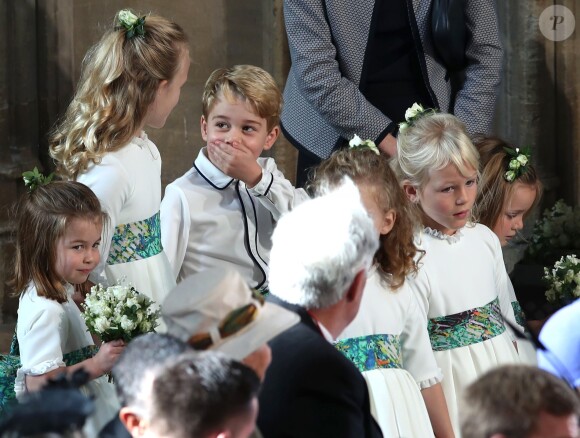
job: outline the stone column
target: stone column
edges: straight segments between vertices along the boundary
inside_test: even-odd
[[[15,226],[11,220],[12,207],[24,189],[21,177],[22,172],[37,166],[41,167],[38,159],[39,151],[37,51],[36,4],[35,0],[21,0],[0,3],[0,94],[0,169],[0,253],[2,257],[0,261],[0,305],[2,309],[2,323],[5,313],[14,315],[17,307],[17,299],[8,299],[9,290],[7,283],[13,272],[14,249],[12,235]]]

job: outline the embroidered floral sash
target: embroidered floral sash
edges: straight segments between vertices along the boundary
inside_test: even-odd
[[[20,353],[16,335],[14,334],[10,348],[10,353],[6,355],[0,355],[0,417],[5,414],[16,401],[16,397],[14,389],[15,380],[17,375],[17,371],[21,366],[19,355]],[[92,357],[97,353],[98,349],[94,344],[65,354],[63,356],[63,360],[67,366],[71,366],[81,362]]]
[[[108,265],[120,264],[143,259],[154,256],[162,251],[160,223],[160,216],[158,212],[150,218],[144,220],[127,224],[118,225],[115,229],[107,262]]]
[[[433,351],[442,351],[470,345],[488,340],[503,333],[505,328],[501,314],[498,297],[484,306],[451,315],[430,319],[428,323],[428,329],[431,343]]]
[[[525,315],[523,311],[519,302],[517,301],[516,301],[511,302],[511,303],[517,323],[522,327],[525,327]]]
[[[400,339],[399,335],[380,334],[378,335],[371,335],[345,339],[338,341],[333,345],[343,354],[362,372],[382,368],[403,368]]]

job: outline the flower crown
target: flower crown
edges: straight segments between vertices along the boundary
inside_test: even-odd
[[[519,148],[511,149],[513,148],[503,147],[504,150],[508,156],[512,157],[509,161],[508,166],[508,170],[504,174],[504,178],[507,182],[511,183],[524,174],[528,170],[529,166],[528,166],[530,159],[530,153],[528,149],[522,150],[521,153]]]
[[[22,175],[25,185],[27,188],[29,193],[32,193],[37,187],[45,185],[51,182],[55,174],[51,173],[47,177],[40,173],[36,166],[32,171],[26,171],[22,173]]]
[[[131,39],[136,36],[142,37],[145,35],[144,22],[146,17],[144,16],[139,18],[129,10],[125,9],[118,12],[118,29],[124,28],[126,31],[126,38]]]
[[[353,138],[349,141],[349,145],[350,149],[369,149],[378,155],[380,155],[380,152],[373,140],[368,139],[362,140],[356,133]]]
[[[429,108],[425,108],[421,105],[415,102],[411,107],[406,110],[405,115],[405,122],[399,123],[399,132],[403,133],[410,127],[419,119],[425,115],[431,114],[435,114],[437,110]]]

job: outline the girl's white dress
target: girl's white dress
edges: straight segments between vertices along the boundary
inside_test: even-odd
[[[101,244],[101,262],[90,276],[91,282],[111,285],[124,278],[140,292],[145,294],[160,305],[166,296],[175,286],[175,280],[168,260],[162,247],[159,214],[161,198],[161,158],[157,148],[143,132],[141,137],[136,137],[127,145],[116,151],[105,154],[99,164],[92,163],[85,172],[78,176],[77,180],[91,188],[97,196],[110,219],[110,226],[103,228],[103,236]]]
[[[342,352],[359,368],[368,385],[371,402],[371,411],[381,428],[385,438],[406,437],[434,437],[429,417],[420,390],[431,386],[441,381],[442,375],[435,361],[429,340],[426,323],[416,298],[406,282],[394,292],[382,281],[376,269],[372,268],[368,276],[359,311],[356,318],[340,335],[335,345]]]
[[[95,350],[93,342],[78,308],[72,299],[73,290],[72,286],[67,286],[68,302],[62,303],[38,296],[35,287],[31,285],[20,297],[17,324],[17,336],[20,352],[21,368],[18,369],[15,384],[15,392],[18,399],[26,392],[25,375],[41,375],[60,367],[64,367],[66,358],[72,356],[78,358],[73,362],[78,363],[91,356],[85,350]],[[100,429],[117,414],[120,407],[113,386],[105,376],[90,381],[81,389],[84,393],[95,397],[95,411],[87,420],[84,430],[87,437],[95,437]]]
[[[509,296],[507,275],[498,238],[491,230],[480,224],[466,226],[450,237],[427,227],[419,234],[419,246],[427,252],[420,262],[418,276],[409,278],[408,283],[416,293],[428,320],[429,335],[436,360],[443,373],[444,378],[442,384],[455,434],[459,436],[458,410],[464,389],[485,372],[499,365],[521,362],[513,342],[514,338],[503,322],[503,317],[508,318],[512,323],[516,323]]]

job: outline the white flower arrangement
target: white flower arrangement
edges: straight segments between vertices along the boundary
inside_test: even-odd
[[[522,150],[521,153],[519,148],[514,149],[510,148],[504,148],[505,152],[512,157],[508,164],[508,169],[504,175],[504,179],[508,182],[513,182],[517,178],[526,172],[528,168],[527,166],[529,162],[530,154],[529,149]]]
[[[405,111],[405,120],[406,121],[399,123],[399,132],[403,133],[411,126],[412,126],[415,121],[421,117],[426,114],[434,114],[436,111],[433,109],[425,109],[421,104],[415,103]]]
[[[540,219],[535,223],[527,252],[531,259],[547,264],[552,264],[554,259],[554,255],[561,255],[563,250],[571,252],[580,250],[580,207],[573,208],[567,205],[563,200],[558,200],[550,210],[546,209]]]
[[[130,27],[136,24],[138,20],[138,17],[129,10],[124,9],[126,10],[121,10],[118,15],[119,22],[124,26]]]
[[[353,138],[349,141],[349,146],[351,149],[360,148],[367,148],[371,150],[378,155],[380,155],[380,152],[373,140],[368,139],[364,140],[362,140],[356,133]]]
[[[129,284],[120,284],[106,288],[99,284],[92,287],[90,292],[82,305],[84,309],[83,316],[89,332],[99,337],[103,342],[107,342],[118,339],[122,339],[127,342],[139,335],[153,331],[158,325],[158,319],[161,311],[156,307],[154,302],[144,295],[139,293]]]
[[[120,27],[125,29],[126,33],[126,38],[130,39],[136,36],[143,37],[145,34],[144,24],[145,20],[145,16],[138,18],[132,11],[125,9],[120,11],[117,16],[118,24]]]
[[[558,302],[565,304],[574,300],[580,297],[580,260],[574,255],[567,255],[556,262],[551,270],[547,267],[544,268],[544,281],[550,286],[545,294],[548,301],[553,303]]]

